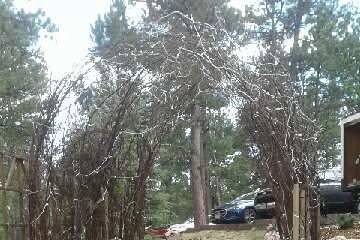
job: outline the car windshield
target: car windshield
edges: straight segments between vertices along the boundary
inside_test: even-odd
[[[249,193],[244,194],[238,197],[229,203],[230,204],[235,204],[239,202],[239,201],[248,200],[254,200],[254,199],[256,195],[259,191],[259,189],[258,189],[254,191]]]

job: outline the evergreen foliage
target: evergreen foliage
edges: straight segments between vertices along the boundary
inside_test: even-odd
[[[41,33],[57,30],[55,28],[45,16],[44,12],[40,11],[33,13],[27,13],[23,10],[17,10],[13,5],[12,1],[7,0],[5,1],[0,1],[0,99],[0,149],[7,149],[12,148],[17,145],[23,145],[28,141],[31,134],[31,122],[37,110],[36,107],[40,99],[39,96],[43,93],[46,80],[46,65],[37,44]]]
[[[298,97],[307,113],[321,125],[323,130],[319,152],[319,167],[326,168],[338,164],[339,157],[339,133],[338,122],[344,115],[356,111],[358,94],[357,87],[357,50],[353,51],[359,42],[358,25],[356,18],[357,10],[351,6],[342,6],[336,0],[314,2],[310,1],[303,5],[294,0],[262,1],[260,7],[265,14],[254,14],[255,8],[247,8],[245,14],[227,6],[227,1],[165,1],[159,0],[152,3],[150,18],[163,17],[175,11],[179,11],[198,21],[213,24],[223,24],[227,31],[236,35],[243,41],[261,41],[265,49],[273,44],[276,56],[295,74],[294,83],[301,93]],[[203,94],[200,98],[202,106],[208,110],[204,116],[204,123],[208,129],[203,129],[206,139],[204,156],[209,160],[210,186],[214,201],[213,205],[233,198],[247,190],[253,176],[260,177],[252,170],[256,164],[248,158],[257,158],[252,151],[252,143],[243,133],[243,124],[239,119],[237,128],[220,114],[220,108],[228,105],[212,94]],[[190,189],[188,176],[189,158],[183,151],[190,146],[189,137],[184,134],[185,124],[182,130],[176,130],[176,137],[168,138],[169,146],[162,147],[160,159],[161,164],[155,165],[154,182],[162,183],[160,188],[154,187],[150,195],[149,210],[159,224],[165,224],[168,220],[160,221],[161,211],[169,213],[171,219],[178,222],[186,219],[190,210],[174,206],[173,199],[182,191],[184,203],[190,204]],[[97,49],[123,41],[136,41],[136,29],[130,26],[126,18],[126,2],[118,0],[113,2],[110,12],[98,18],[92,28],[92,39]],[[294,45],[288,51],[286,45],[288,40],[296,37],[297,31],[301,33],[298,46]],[[253,29],[247,29],[244,23],[250,21],[257,34],[249,34]],[[173,149],[172,144],[182,138],[181,149]],[[175,29],[181,30],[181,24],[171,23]],[[221,202],[216,195],[217,189],[221,189]],[[233,156],[233,161],[228,161],[228,156]],[[262,182],[251,187],[263,186]],[[235,157],[233,153],[241,153]],[[301,14],[301,20],[296,18]],[[218,103],[217,107],[211,103]],[[221,176],[220,180],[214,176]],[[175,172],[177,177],[172,178]]]

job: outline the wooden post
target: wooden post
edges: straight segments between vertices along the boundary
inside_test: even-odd
[[[15,157],[11,162],[11,164],[8,174],[7,179],[5,184],[5,188],[8,188],[12,180],[15,170],[16,166],[16,163],[17,161]]]
[[[22,158],[18,158],[16,159],[17,167],[17,172],[18,176],[17,176],[19,183],[18,187],[19,187],[20,192],[19,193],[19,224],[25,224],[24,211],[24,205],[23,192],[25,184],[25,171],[23,171],[24,169],[22,168],[23,160]],[[19,239],[21,240],[25,240],[25,227],[21,227],[19,232]]]
[[[320,240],[320,217],[321,219],[320,207],[318,207],[317,210],[317,223],[316,221],[317,229],[316,227],[317,231],[316,236],[316,240]],[[320,194],[318,194],[317,199],[320,199]]]
[[[104,239],[109,239],[109,207],[109,194],[107,190],[108,189],[104,189],[105,193],[104,194]]]
[[[8,228],[8,216],[7,207],[6,186],[5,168],[4,163],[5,161],[4,156],[1,152],[0,154],[0,177],[2,190],[1,193],[1,201],[2,217],[2,221],[4,232],[4,240],[8,240],[9,229]]]
[[[0,211],[1,209],[0,227],[3,229],[1,237],[1,240],[17,239],[18,240],[25,240],[26,236],[26,229],[27,225],[24,222],[23,192],[25,181],[25,176],[26,172],[23,166],[23,158],[13,158],[11,157],[9,161],[5,161],[5,155],[0,152]],[[12,212],[12,217],[13,221],[9,223],[9,215],[7,193],[10,191],[17,195],[19,203]],[[5,167],[7,163],[8,167]]]
[[[303,239],[310,240],[311,238],[311,228],[310,224],[311,212],[307,210],[310,203],[310,197],[309,192],[306,191],[302,185],[295,184],[293,190],[293,240],[299,240]],[[316,221],[312,223],[319,227],[319,222]]]
[[[299,203],[300,197],[300,188],[299,184],[294,184],[293,193],[293,240],[300,240],[300,201]]]
[[[306,192],[300,184],[294,184],[293,193],[293,240],[307,239],[308,240],[310,239],[310,230],[307,226],[308,213],[307,210],[308,200]]]
[[[307,225],[306,220],[307,222],[306,215],[306,194],[304,189],[301,189],[300,192],[300,217],[299,215],[300,221],[300,238],[302,239],[306,239],[307,233]]]
[[[307,190],[305,193],[305,223],[304,221],[306,238],[307,239],[311,240],[311,225],[317,226],[316,225],[316,219],[311,219],[310,204],[310,194]]]

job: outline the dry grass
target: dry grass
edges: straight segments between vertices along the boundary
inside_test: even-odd
[[[251,229],[253,230],[243,231],[238,231],[216,230],[205,230],[197,232],[189,233],[183,233],[179,235],[176,239],[179,240],[220,240],[218,239],[225,240],[263,240],[265,232],[265,230],[259,230]]]
[[[344,230],[338,229],[339,228],[335,225],[321,227],[321,240],[325,240],[330,239],[336,236],[344,236],[349,239],[360,239],[360,224],[357,224],[352,228]]]

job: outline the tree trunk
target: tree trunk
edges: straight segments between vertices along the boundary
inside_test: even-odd
[[[294,26],[294,38],[291,55],[291,59],[290,74],[293,84],[295,84],[299,82],[299,76],[298,76],[300,72],[298,68],[299,68],[300,56],[299,42],[300,40],[300,33],[302,21],[304,15],[305,9],[305,4],[304,0],[298,0],[297,4],[296,11]],[[301,88],[302,86],[301,92],[302,96],[304,96],[306,83],[304,78],[302,78],[301,81]],[[302,104],[304,107],[304,102],[302,98]]]
[[[207,132],[204,128],[203,130],[203,134],[201,136],[201,177],[203,189],[205,208],[207,217],[210,213],[211,209],[211,198],[209,184],[209,164],[208,159],[206,155],[206,144],[205,137],[204,137]],[[208,218],[206,218],[207,222],[208,224]],[[205,114],[207,113],[203,113],[203,117]]]
[[[62,235],[61,237],[63,231],[62,228],[61,220],[61,216],[59,213],[58,209],[63,209],[62,206],[62,199],[58,199],[60,200],[50,202],[51,210],[52,221],[51,232],[51,239],[54,240],[60,240],[62,239]]]
[[[29,163],[28,180],[30,193],[28,198],[29,218],[29,228],[30,240],[37,240],[41,239],[39,220],[40,208],[39,210],[40,203],[40,199],[39,195],[40,193],[40,173],[39,150],[39,136],[38,129],[35,127],[33,132],[32,141],[29,157]]]
[[[217,206],[221,205],[222,201],[221,195],[220,180],[218,176],[216,176],[215,180],[216,178],[216,204]]]
[[[81,199],[80,192],[80,182],[79,177],[75,176],[74,177],[73,179],[74,183],[74,192],[75,190],[73,202],[74,215],[73,220],[74,220],[73,225],[73,231],[72,229],[73,234],[72,239],[75,240],[80,240],[81,238],[81,232],[82,226],[81,219],[80,200]]]
[[[205,207],[204,194],[202,182],[201,171],[201,135],[200,112],[200,107],[198,103],[195,103],[192,107],[191,132],[192,149],[191,156],[191,174],[192,190],[193,202],[194,222],[195,228],[196,228],[207,223],[206,209]]]
[[[211,210],[211,202],[210,195],[209,182],[208,165],[208,161],[206,157],[204,156],[201,158],[202,162],[202,168],[201,166],[202,172],[202,181],[204,200],[205,208],[206,212],[206,216],[208,216]],[[208,224],[208,218],[206,218],[207,222]]]
[[[110,193],[106,192],[104,198],[104,239],[109,239],[109,194]],[[105,189],[104,191],[106,191]]]
[[[149,12],[149,16],[150,20],[155,20],[154,17],[154,9],[152,4],[152,0],[146,0],[146,2]]]

